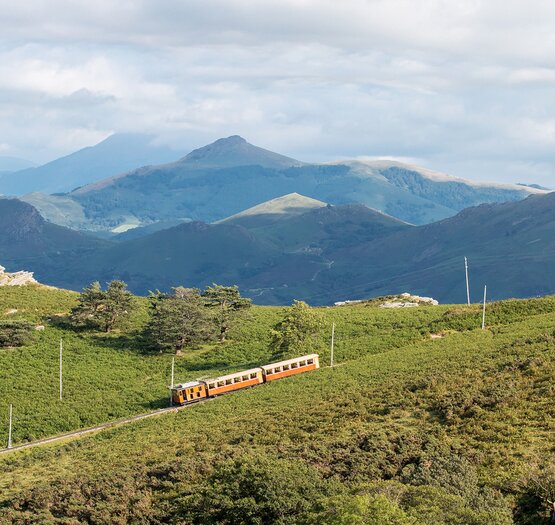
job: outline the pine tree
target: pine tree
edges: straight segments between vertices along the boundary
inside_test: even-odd
[[[151,295],[152,316],[146,330],[148,339],[161,351],[170,350],[180,354],[185,347],[194,347],[210,338],[213,333],[213,325],[209,316],[210,313],[205,306],[199,290],[194,288],[177,287],[173,289],[172,294],[163,294],[159,292]]]
[[[252,300],[242,297],[237,286],[225,286],[213,284],[212,286],[207,288],[203,294],[207,306],[214,311],[214,319],[218,328],[220,342],[225,342],[228,333],[235,320],[239,314],[252,306]]]
[[[116,326],[122,323],[123,319],[131,313],[135,306],[132,294],[127,289],[127,284],[119,280],[115,280],[110,282],[104,296],[103,306],[99,311],[99,320],[104,331],[108,333]]]
[[[79,297],[77,306],[72,309],[70,317],[73,324],[77,326],[85,326],[98,327],[98,312],[102,307],[105,296],[105,292],[102,290],[99,282],[95,281],[83,289]]]
[[[135,303],[132,294],[127,290],[127,286],[123,281],[115,280],[110,282],[106,291],[103,291],[99,283],[95,282],[91,283],[88,287],[84,288],[78,300],[78,305],[72,309],[70,320],[77,326],[86,326],[101,329],[108,333],[116,326],[121,323],[135,308]]]

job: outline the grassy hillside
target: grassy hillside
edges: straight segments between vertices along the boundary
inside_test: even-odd
[[[167,386],[170,381],[171,355],[150,354],[141,341],[140,330],[147,319],[147,299],[136,298],[139,307],[126,329],[110,335],[88,331],[73,331],[59,322],[76,302],[77,293],[34,286],[19,288],[0,288],[0,319],[26,319],[45,327],[45,331],[37,331],[32,345],[17,349],[0,349],[0,406],[14,405],[16,419],[14,442],[19,443],[165,406],[169,403]],[[362,306],[355,309],[321,309],[331,329],[332,320],[336,322],[337,332],[336,360],[342,361],[370,353],[378,353],[422,337],[420,323],[430,322],[446,309],[423,309],[411,316],[395,311],[370,310]],[[254,307],[246,318],[233,330],[231,341],[225,345],[207,345],[178,358],[176,362],[176,381],[184,381],[264,364],[275,358],[268,349],[271,326],[279,320],[281,307]],[[64,345],[64,399],[61,404],[58,399],[58,359],[60,337]],[[6,424],[0,424],[0,442],[5,444],[7,437]],[[327,334],[322,334],[322,355],[327,359]],[[5,410],[0,415],[0,422],[8,415]]]
[[[341,365],[230,395],[173,414],[108,431],[73,442],[0,457],[0,519],[10,523],[259,523],[542,524],[548,517],[546,502],[555,483],[553,439],[555,410],[552,403],[555,348],[555,298],[502,302],[489,305],[487,331],[479,330],[480,309],[455,306],[385,311],[366,305],[321,309],[327,320],[337,322],[337,358]],[[68,363],[68,372],[82,360],[90,360],[73,378],[75,389],[61,408],[54,398],[45,399],[43,416],[69,428],[68,415],[92,413],[91,420],[105,410],[133,412],[141,404],[162,402],[169,357],[138,354],[131,343],[144,313],[140,311],[129,329],[106,340],[91,333],[65,334],[79,349]],[[179,380],[268,361],[267,327],[279,317],[279,309],[260,306],[235,334],[229,345],[203,348],[179,359]],[[26,370],[36,380],[25,383],[36,399],[42,392],[37,379],[47,377],[51,361],[44,343],[55,345],[61,329],[48,326],[32,347],[0,352],[1,366],[28,363]],[[27,288],[23,294],[0,290],[3,309],[18,307],[34,321],[70,306],[74,297],[68,293]],[[45,422],[35,421],[33,402],[26,404],[24,421],[31,428],[40,429]],[[88,404],[77,386],[99,388],[103,393]],[[10,394],[2,393],[0,398],[4,407]]]

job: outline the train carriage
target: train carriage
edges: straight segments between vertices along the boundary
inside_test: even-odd
[[[207,380],[205,382],[208,388],[208,396],[213,396],[236,390],[253,386],[263,383],[263,376],[261,368],[255,368]]]
[[[296,374],[305,372],[319,368],[319,358],[318,354],[312,354],[262,366],[265,381],[271,381]]]
[[[172,389],[172,402],[175,404],[182,404],[194,402],[209,397],[205,383],[200,381],[192,381],[190,382],[175,385]]]
[[[176,385],[171,389],[172,395],[172,403],[182,405],[196,402],[206,398],[249,387],[296,374],[310,371],[319,368],[319,354],[311,354],[259,367],[230,374],[212,379],[208,379],[201,381],[193,381]]]

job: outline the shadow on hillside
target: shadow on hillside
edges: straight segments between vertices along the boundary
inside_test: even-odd
[[[117,350],[124,350],[134,352],[140,355],[156,355],[157,352],[152,350],[145,338],[139,333],[116,334],[112,333],[108,334],[104,333],[97,333],[91,336],[91,340],[99,346],[107,347]]]

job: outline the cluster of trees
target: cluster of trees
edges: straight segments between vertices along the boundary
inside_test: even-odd
[[[82,291],[78,300],[78,304],[72,309],[70,317],[71,321],[75,326],[100,329],[107,333],[117,326],[121,325],[136,308],[136,304],[132,295],[127,289],[127,285],[123,281],[117,280],[110,282],[106,290],[102,290],[101,284],[97,281],[92,283]]]
[[[171,350],[179,353],[186,347],[194,347],[202,342],[217,339],[221,342],[225,342],[231,327],[241,314],[251,306],[251,300],[241,296],[237,286],[224,286],[215,284],[202,291],[196,288],[175,287],[170,293],[155,292],[150,294],[150,317],[143,334],[151,346],[161,351]],[[134,298],[123,281],[113,280],[104,291],[99,282],[94,282],[84,289],[79,296],[78,303],[72,310],[70,317],[71,322],[74,326],[101,330],[107,333],[113,329],[124,325],[138,305]]]
[[[250,299],[242,297],[237,286],[224,286],[215,284],[202,291],[197,288],[175,287],[168,293],[156,292],[150,294],[150,315],[143,334],[149,346],[160,351],[174,351],[179,355],[186,347],[193,348],[202,343],[213,340],[225,342],[232,326],[253,305]],[[123,281],[116,280],[109,283],[105,291],[98,282],[93,282],[81,292],[77,305],[73,308],[70,318],[74,326],[98,329],[108,333],[115,327],[122,326],[137,307],[137,303]],[[272,329],[271,347],[275,355],[307,353],[317,349],[317,336],[323,328],[323,317],[315,310],[302,301],[294,301],[293,305],[284,311],[284,317]]]
[[[179,353],[186,347],[193,347],[203,342],[216,339],[222,343],[226,341],[229,331],[233,324],[251,305],[251,300],[241,296],[237,286],[224,286],[215,284],[206,288],[203,292],[196,288],[176,287],[168,294],[157,292],[150,295],[151,307],[151,317],[146,327],[145,334],[150,343],[161,351],[174,350]]]

